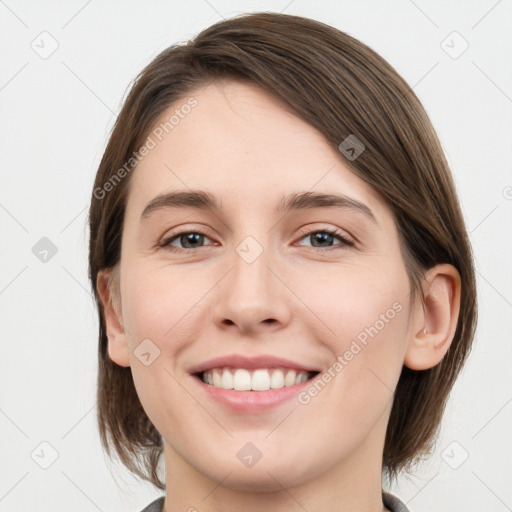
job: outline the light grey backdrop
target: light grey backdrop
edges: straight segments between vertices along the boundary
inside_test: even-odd
[[[512,510],[512,391],[511,360],[512,294],[511,277],[512,175],[512,4],[511,0],[451,1],[402,0],[388,1],[263,1],[205,0],[141,2],[85,0],[36,2],[0,0],[0,224],[2,229],[0,287],[0,511],[137,511],[161,493],[120,469],[113,480],[101,450],[95,424],[96,335],[97,323],[87,276],[87,208],[94,176],[113,123],[132,78],[161,50],[176,41],[188,39],[213,22],[243,12],[267,10],[307,16],[331,24],[370,45],[402,73],[423,102],[437,130],[455,177],[476,258],[480,306],[479,325],[474,351],[452,394],[436,451],[411,478],[402,478],[396,491],[415,512],[464,510],[470,512]]]

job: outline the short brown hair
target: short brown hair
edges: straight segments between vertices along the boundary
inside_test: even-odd
[[[137,165],[130,159],[147,138],[157,119],[171,104],[212,81],[227,79],[242,80],[261,87],[302,119],[320,131],[334,148],[353,133],[366,148],[356,160],[342,159],[353,172],[380,193],[391,209],[398,229],[401,247],[411,284],[412,296],[423,299],[420,283],[427,270],[440,263],[451,263],[459,272],[461,279],[461,302],[456,332],[448,352],[439,364],[427,370],[415,371],[404,366],[396,390],[385,439],[383,466],[392,482],[401,470],[409,470],[420,457],[431,453],[450,391],[471,349],[477,318],[476,286],[472,252],[451,173],[435,131],[422,105],[412,90],[391,65],[367,46],[349,35],[323,23],[302,17],[266,12],[239,16],[211,25],[185,44],[175,44],[163,51],[138,75],[118,117],[97,172],[89,213],[90,230],[89,273],[99,313],[98,421],[102,444],[110,456],[112,446],[122,462],[133,472],[162,489],[166,487],[157,474],[157,465],[163,450],[162,438],[144,411],[135,389],[130,369],[119,366],[108,357],[105,322],[96,284],[98,272],[103,269],[116,269],[120,260],[122,230],[131,171],[107,193],[97,193],[129,161],[129,172]]]

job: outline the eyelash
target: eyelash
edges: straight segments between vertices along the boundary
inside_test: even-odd
[[[339,239],[342,243],[337,246],[323,248],[315,247],[311,247],[312,250],[323,252],[330,250],[335,250],[341,248],[341,246],[348,246],[350,247],[355,245],[355,243],[344,236],[339,230],[331,228],[308,230],[301,231],[302,236],[301,236],[300,240],[310,235],[320,233],[327,233],[334,236]],[[198,234],[210,238],[207,234],[199,230],[193,230],[189,231],[184,231],[173,233],[159,244],[159,247],[174,252],[180,252],[187,251],[188,254],[194,252],[198,249],[179,248],[169,245],[175,240],[184,235],[191,234]]]

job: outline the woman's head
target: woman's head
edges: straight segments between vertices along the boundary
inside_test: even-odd
[[[90,276],[99,309],[98,417],[102,438],[131,470],[162,488],[155,468],[165,444],[169,471],[181,469],[178,460],[213,478],[241,465],[235,454],[250,442],[264,455],[259,464],[233,478],[232,486],[269,488],[267,470],[287,485],[303,482],[343,460],[381,462],[391,477],[431,450],[450,390],[470,350],[476,322],[475,282],[471,251],[451,175],[438,140],[425,111],[411,89],[381,57],[350,36],[318,22],[294,16],[262,13],[226,20],[206,29],[189,43],[166,49],[139,74],[118,118],[96,176],[90,211]],[[332,377],[306,383],[297,399],[264,411],[235,412],[210,398],[194,373],[208,360],[232,354],[277,356]]]

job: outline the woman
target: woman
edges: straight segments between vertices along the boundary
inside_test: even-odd
[[[382,487],[382,477],[392,481],[432,450],[448,395],[471,349],[477,314],[472,253],[452,177],[433,127],[414,92],[388,63],[361,42],[325,24],[301,17],[271,13],[257,13],[226,20],[209,27],[187,44],[171,46],[154,59],[139,75],[119,115],[97,173],[90,208],[90,276],[99,311],[98,421],[103,445],[109,454],[113,451],[131,471],[167,492],[144,512],[260,510],[408,511],[407,505]],[[165,464],[165,482],[157,473],[161,455]]]

